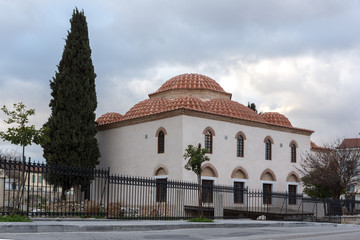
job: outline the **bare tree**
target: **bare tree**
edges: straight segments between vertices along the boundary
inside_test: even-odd
[[[302,157],[301,168],[297,169],[303,174],[302,180],[304,184],[304,192],[311,197],[322,198],[331,197],[337,199],[339,199],[342,194],[348,193],[350,187],[360,183],[360,148],[356,148],[348,146],[339,139],[327,144],[326,144],[322,151],[312,152],[308,152]]]
[[[15,160],[16,159],[21,159],[21,154],[15,149],[0,149],[0,158],[11,159]]]

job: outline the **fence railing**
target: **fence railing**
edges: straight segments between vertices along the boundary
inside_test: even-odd
[[[56,166],[43,163],[26,162],[9,160],[0,157],[0,214],[8,214],[14,211],[33,217],[102,217],[118,219],[184,219],[196,216],[199,208],[198,203],[198,185],[194,183],[169,180],[165,178],[152,178],[121,176],[110,174],[110,169],[101,170],[95,170],[73,167]],[[248,217],[255,218],[263,214],[269,219],[300,220],[317,220],[334,221],[332,216],[340,216],[344,214],[358,214],[360,210],[360,202],[352,200],[323,200],[306,198],[302,195],[283,193],[266,192],[233,186],[218,186],[210,184],[203,184],[202,191],[204,212],[207,217],[216,218],[233,218]]]

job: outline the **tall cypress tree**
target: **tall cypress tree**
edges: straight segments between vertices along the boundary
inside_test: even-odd
[[[70,20],[71,28],[68,34],[61,61],[58,66],[58,70],[50,83],[51,92],[52,98],[49,105],[52,111],[47,123],[45,123],[46,131],[50,141],[43,145],[44,154],[43,155],[49,165],[61,165],[90,168],[93,169],[98,163],[98,159],[100,156],[96,138],[95,112],[97,105],[97,101],[95,87],[95,80],[96,76],[92,62],[88,34],[88,28],[84,11],[80,11],[76,8],[73,12],[72,19]],[[50,183],[62,187],[64,192],[74,186],[81,186],[83,191],[88,184],[92,177],[66,177],[55,174],[55,172],[50,172],[47,178]]]

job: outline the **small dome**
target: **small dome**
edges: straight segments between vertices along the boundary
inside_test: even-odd
[[[142,117],[166,111],[168,110],[167,107],[170,100],[165,98],[152,98],[154,99],[149,99],[142,101],[135,105],[124,115],[123,120],[125,120]]]
[[[292,127],[292,125],[288,118],[281,114],[276,112],[269,112],[261,114],[261,117],[267,122],[276,125],[288,127]]]
[[[104,114],[97,119],[96,121],[100,127],[100,125],[104,125],[120,121],[121,120],[123,116],[119,113],[111,112]]]

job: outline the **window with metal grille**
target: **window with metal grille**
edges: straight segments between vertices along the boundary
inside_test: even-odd
[[[240,134],[237,138],[237,157],[244,157],[244,139]]]
[[[297,185],[288,185],[289,202],[289,205],[296,205],[296,202],[297,198],[296,200],[297,189]]]
[[[240,204],[244,203],[244,182],[234,182],[234,203],[240,203]]]
[[[165,135],[163,131],[160,131],[158,134],[158,153],[164,153],[164,147],[165,149],[164,142]]]
[[[202,180],[202,199],[203,203],[212,203],[213,201],[213,180]]]
[[[272,204],[272,184],[268,184],[264,183],[263,186],[263,204]]]
[[[265,143],[265,159],[267,160],[271,160],[272,158],[272,146],[271,146],[272,144],[270,140],[271,139],[267,139]]]
[[[156,202],[166,202],[167,196],[167,179],[165,178],[159,178],[157,179],[156,180]]]
[[[292,144],[291,147],[291,162],[296,163],[296,148],[295,144]]]
[[[212,153],[212,137],[213,137],[212,133],[208,130],[207,132],[206,130],[205,137],[205,149],[209,150],[208,151],[208,153]]]

